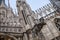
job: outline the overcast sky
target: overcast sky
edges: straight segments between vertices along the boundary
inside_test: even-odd
[[[27,0],[27,2],[30,6],[32,9],[33,10],[35,10],[51,2],[48,0]],[[15,10],[16,8],[16,0],[10,0],[10,4],[13,9]],[[6,5],[8,1],[6,0]]]

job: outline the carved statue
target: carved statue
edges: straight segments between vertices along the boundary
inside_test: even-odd
[[[44,25],[46,25],[45,21],[44,23],[44,18],[43,17],[39,19],[40,21],[40,23],[39,24],[35,24],[34,27],[35,32],[38,36],[38,32],[40,32]]]

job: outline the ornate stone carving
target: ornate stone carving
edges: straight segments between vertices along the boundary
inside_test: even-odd
[[[56,25],[56,26],[60,32],[60,18],[55,18],[54,21]]]

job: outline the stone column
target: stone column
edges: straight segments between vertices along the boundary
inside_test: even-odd
[[[19,36],[17,40],[20,40],[21,38]]]
[[[33,40],[32,34],[29,34],[29,40]]]
[[[23,40],[23,37],[18,37],[18,39],[16,40]]]
[[[27,33],[24,33],[23,40],[28,40],[28,38]]]
[[[10,38],[7,40],[12,40]]]
[[[31,30],[28,34],[29,38],[29,40],[33,40],[32,32]]]
[[[38,31],[38,40],[41,40],[41,35]]]
[[[44,36],[41,31],[39,32],[38,33],[38,40],[46,40]]]
[[[23,38],[22,36],[20,40],[23,40]]]

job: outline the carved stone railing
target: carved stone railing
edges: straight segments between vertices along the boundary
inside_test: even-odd
[[[8,22],[6,22],[0,21],[0,26],[9,26],[16,27],[20,27],[22,25],[20,23]]]
[[[23,27],[19,24],[21,23],[15,23],[17,24],[12,23],[11,26],[9,22],[8,23],[4,22],[1,22],[0,20],[0,32],[9,33],[23,33]]]
[[[0,26],[0,32],[7,33],[23,33],[23,31],[21,27],[10,27],[4,26]]]
[[[55,15],[56,14],[57,14],[55,10],[54,12],[52,12],[42,18],[46,19],[52,17],[52,19]]]

